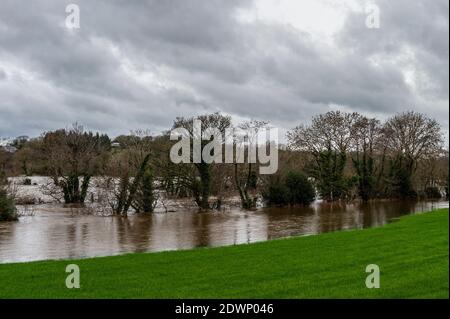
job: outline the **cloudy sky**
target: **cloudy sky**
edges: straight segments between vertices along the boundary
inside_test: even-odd
[[[396,113],[412,109],[436,118],[448,133],[449,99],[449,0],[377,0],[373,1],[289,0],[74,0],[70,1],[52,0],[1,0],[0,5],[0,136],[39,135],[42,131],[65,127],[77,120],[89,129],[103,131],[115,136],[137,128],[148,129],[155,134],[170,127],[175,117],[218,111],[232,115],[238,121],[250,118],[270,120],[272,124],[284,130],[309,120],[312,115],[334,109],[359,112],[384,119]],[[80,29],[66,28],[66,6],[72,2],[80,6]],[[367,28],[367,4],[376,4],[380,11],[380,28]]]

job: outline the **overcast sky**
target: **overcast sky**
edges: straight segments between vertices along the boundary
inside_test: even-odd
[[[77,120],[90,129],[106,132],[113,136],[135,129],[149,129],[154,135],[170,127],[175,117],[218,111],[232,115],[237,121],[252,118],[269,120],[283,131],[309,120],[312,115],[334,109],[359,112],[384,119],[396,113],[412,109],[436,118],[448,133],[449,99],[449,0],[379,0],[375,1],[287,0],[154,0],[139,1],[119,0],[79,0],[75,1],[47,0],[0,0],[0,136],[38,135],[43,131],[66,127]],[[77,3],[80,9],[80,29],[66,28],[66,4]],[[367,28],[365,8],[368,3],[376,4],[380,10],[380,28]]]

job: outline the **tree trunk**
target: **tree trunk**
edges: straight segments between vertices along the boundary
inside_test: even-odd
[[[201,185],[200,186],[200,192],[201,196],[200,201],[200,205],[199,205],[201,209],[207,210],[210,208],[209,205],[210,188],[211,184],[211,177],[209,165],[205,163],[201,163],[198,167],[199,172],[200,176]]]

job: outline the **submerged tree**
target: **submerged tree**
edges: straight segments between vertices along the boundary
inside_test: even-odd
[[[9,195],[8,196],[7,185],[7,180],[3,172],[4,171],[0,171],[0,221],[15,221],[18,219],[16,211],[16,207],[15,207],[13,198]]]
[[[85,132],[81,125],[75,124],[71,129],[64,129],[46,133],[43,138],[41,155],[46,163],[47,170],[51,177],[55,186],[59,188],[63,195],[65,203],[84,203],[86,198],[91,178],[100,168],[98,166],[98,160],[104,151],[110,147],[110,143],[109,138],[105,135],[94,134],[91,132]]]
[[[391,195],[406,198],[416,197],[417,193],[414,188],[413,181],[413,175],[417,167],[419,161],[426,158],[437,156],[441,148],[442,140],[440,126],[436,120],[429,118],[422,114],[412,111],[398,114],[387,121],[384,126],[384,130],[385,138],[383,142],[386,144],[391,160],[391,167],[389,177]]]
[[[151,162],[152,154],[152,137],[148,135],[148,132],[142,131],[136,131],[128,140],[129,142],[124,149],[114,155],[109,164],[108,170],[112,176],[107,179],[107,183],[113,195],[110,204],[114,214],[126,216],[132,207],[136,213],[149,213],[153,212],[156,200]]]
[[[313,185],[303,173],[298,171],[291,170],[286,173],[277,174],[273,176],[270,176],[263,192],[263,196],[268,205],[289,205],[293,206],[298,205],[309,205],[315,200],[315,191]]]
[[[288,190],[288,199],[290,205],[308,205],[314,201],[315,197],[315,191],[313,186],[309,180],[308,180],[307,176],[300,172],[295,171],[291,171],[287,173],[285,180],[285,184]]]
[[[367,201],[373,197],[375,192],[376,174],[376,166],[375,162],[376,158],[376,149],[380,140],[381,125],[379,121],[375,119],[370,119],[360,115],[353,125],[352,134],[352,160],[356,173],[358,184],[358,192],[360,197],[363,201]]]
[[[210,209],[209,198],[211,193],[212,177],[213,179],[211,168],[215,161],[207,161],[203,155],[206,154],[213,158],[219,155],[218,151],[222,152],[222,148],[225,143],[225,130],[231,127],[231,117],[223,115],[219,113],[215,113],[189,118],[177,118],[174,123],[172,129],[183,129],[184,135],[180,136],[189,139],[189,162],[193,164],[186,163],[180,166],[189,165],[193,165],[196,169],[197,174],[184,176],[184,184],[189,187],[199,208],[206,210]],[[211,149],[207,148],[210,142],[217,142],[216,147]],[[195,127],[195,123],[199,123],[199,127]],[[197,142],[199,146],[197,150],[195,146]],[[215,131],[219,136],[213,134]]]
[[[155,190],[154,180],[154,176],[151,168],[147,165],[146,169],[140,178],[136,192],[136,194],[133,203],[132,201],[132,206],[136,213],[152,213],[154,210],[157,202],[157,198]]]
[[[142,161],[139,166],[139,167],[134,176],[131,176],[128,171],[125,176],[121,176],[119,180],[119,187],[118,192],[116,198],[117,198],[116,205],[114,208],[114,213],[126,216],[130,208],[133,206],[136,208],[143,206],[141,205],[139,206],[135,203],[137,196],[138,189],[143,186],[141,184],[143,180],[147,170],[147,166],[150,158],[150,154],[147,154]],[[147,204],[151,205],[153,202]]]
[[[349,186],[351,182],[344,174],[347,161],[347,156],[351,143],[353,126],[359,115],[356,113],[343,113],[339,111],[331,111],[313,118],[311,125],[300,125],[288,133],[288,139],[291,149],[309,152],[313,158],[310,169],[311,175],[314,179],[319,192],[323,199],[328,200],[338,200],[346,197]]]
[[[240,164],[235,158],[234,167],[234,175],[235,185],[240,197],[242,208],[247,209],[251,209],[256,207],[256,196],[251,194],[251,191],[256,189],[258,176],[255,170],[257,168],[256,159],[253,161],[250,157],[250,149],[256,149],[258,141],[257,140],[259,131],[268,126],[268,122],[264,121],[253,120],[243,123],[238,127],[246,133],[247,140],[246,147],[246,151],[248,155],[247,163]]]

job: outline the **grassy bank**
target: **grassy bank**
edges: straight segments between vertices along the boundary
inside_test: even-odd
[[[185,251],[143,254],[132,254],[120,256],[69,261],[53,261],[0,265],[0,298],[164,298],[360,298],[448,298],[449,286],[448,257],[448,209],[418,215],[405,217],[396,222],[380,228],[331,233],[316,236],[277,240],[256,244]],[[72,263],[79,265],[81,272],[81,288],[69,290],[65,286],[65,266]],[[367,289],[365,285],[365,269],[368,264],[378,264],[381,270],[381,289]]]

